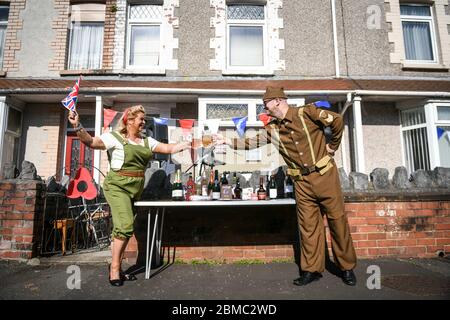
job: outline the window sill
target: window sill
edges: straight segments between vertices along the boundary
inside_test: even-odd
[[[269,70],[263,70],[265,69],[259,70],[249,70],[242,69],[240,70],[224,70],[222,71],[222,75],[231,75],[229,76],[238,75],[260,75],[273,76],[274,74],[274,72]]]
[[[7,73],[4,71],[0,71],[0,77],[6,77]]]
[[[127,69],[118,71],[119,74],[126,75],[166,75],[166,69],[164,68],[153,68],[149,69]]]
[[[437,64],[418,64],[404,63],[402,66],[402,70],[405,71],[420,71],[439,72],[448,72],[449,68],[443,65]]]
[[[65,76],[82,75],[97,75],[112,74],[114,73],[110,70],[102,69],[83,69],[81,70],[61,70],[60,73],[61,76]]]

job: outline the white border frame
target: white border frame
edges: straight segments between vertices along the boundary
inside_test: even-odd
[[[264,20],[244,20],[228,19],[228,5],[226,5],[225,16],[226,31],[225,48],[225,73],[242,73],[246,74],[265,73],[271,73],[269,59],[269,47],[268,42],[267,21],[268,17],[267,4],[263,5],[260,5],[264,7]],[[263,33],[263,66],[234,66],[230,65],[230,42],[230,26],[249,26],[262,27]],[[251,3],[247,4],[243,3],[243,5],[252,5]]]
[[[405,58],[404,63],[407,64],[439,64],[439,57],[437,48],[436,33],[434,22],[434,18],[433,5],[422,4],[408,3],[400,3],[400,5],[422,7],[429,7],[431,16],[420,16],[400,15],[400,23],[402,30],[402,39],[404,42],[403,22],[426,22],[429,24],[430,28],[432,46],[433,60],[410,60],[406,59],[406,43],[404,43],[405,52],[404,53]]]
[[[149,4],[147,5],[161,6],[162,10],[162,15],[160,19],[138,19],[132,20],[129,18],[130,12],[130,7],[134,5],[140,5],[139,3],[127,2],[126,23],[126,43],[125,66],[126,70],[143,72],[156,73],[165,73],[165,69],[163,66],[162,61],[163,57],[162,56],[164,47],[163,46],[163,21],[164,11],[163,4]],[[159,26],[159,52],[158,65],[152,65],[142,66],[130,65],[131,43],[131,26]]]

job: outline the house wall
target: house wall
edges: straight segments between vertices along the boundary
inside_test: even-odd
[[[58,154],[59,144],[64,142],[60,137],[61,106],[50,104],[27,104],[23,113],[23,129],[21,149],[22,159],[32,162],[36,167],[38,175],[45,179],[57,173],[58,163]]]
[[[8,70],[8,76],[13,77],[26,77],[30,75],[37,77],[45,77],[58,76],[58,72],[49,70],[49,64],[54,55],[53,49],[51,45],[51,40],[56,36],[55,31],[52,27],[52,22],[55,17],[56,13],[53,0],[42,0],[38,1],[27,1],[25,8],[20,14],[22,21],[22,29],[17,32],[17,38],[20,43],[20,48],[16,53],[16,58],[18,62],[18,68]]]
[[[401,137],[400,132],[400,125],[399,112],[393,103],[386,103],[364,102],[363,100],[362,114],[365,160],[366,173],[371,173],[376,168],[384,168],[389,169],[390,179],[394,173],[396,167],[403,166]]]

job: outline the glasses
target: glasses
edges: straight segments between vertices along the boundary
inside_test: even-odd
[[[212,136],[210,131],[205,131],[202,136],[202,143],[203,147],[207,148],[208,147],[213,143],[213,136]]]

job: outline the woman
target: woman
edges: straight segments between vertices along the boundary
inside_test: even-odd
[[[118,131],[103,134],[99,137],[92,137],[84,129],[79,120],[79,115],[73,112],[69,112],[69,121],[73,126],[78,136],[83,143],[93,149],[107,150],[111,169],[105,179],[103,188],[106,199],[111,208],[113,224],[112,262],[109,269],[109,283],[114,286],[122,286],[124,280],[131,279],[121,272],[121,262],[129,239],[133,234],[133,202],[138,200],[143,191],[144,181],[144,171],[153,153],[173,154],[190,148],[190,143],[186,142],[175,144],[167,144],[159,142],[150,137],[142,138],[141,134],[144,129],[145,121],[145,109],[139,105],[126,109],[120,121]]]

